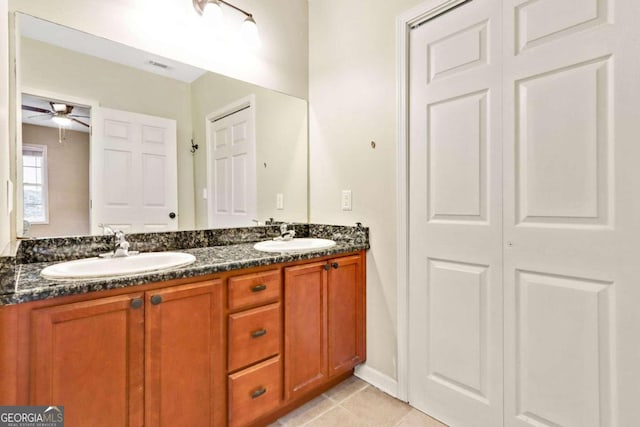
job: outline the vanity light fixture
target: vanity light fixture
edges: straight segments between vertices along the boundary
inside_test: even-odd
[[[251,13],[249,13],[242,9],[235,6],[224,0],[192,0],[194,8],[198,14],[217,23],[221,22],[222,16],[222,6],[223,4],[245,15],[245,19],[242,25],[241,31],[243,40],[247,46],[252,49],[256,49],[260,47],[261,43],[256,23]]]

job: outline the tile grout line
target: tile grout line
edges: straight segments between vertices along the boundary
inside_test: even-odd
[[[355,414],[342,406],[342,403],[351,398],[355,395],[361,392],[370,385],[366,382],[362,387],[356,390],[343,399],[339,401],[335,400],[323,393],[321,395],[333,403],[333,405],[313,418],[304,423],[299,427],[303,427],[308,425],[337,407],[339,407],[345,410],[351,414],[355,416]]]
[[[349,409],[343,406],[343,404],[355,396],[355,395],[360,393],[371,386],[367,383],[365,383],[365,385],[361,388],[355,391],[348,396],[337,403],[336,407],[340,407],[341,408],[353,416],[362,421],[365,425],[369,426],[370,424],[369,422],[363,419],[357,414],[353,412]]]
[[[327,413],[332,410],[336,408],[339,405],[332,400],[333,399],[326,398],[329,400],[333,403],[333,405],[324,411],[319,414],[315,417],[309,420],[300,426],[301,427],[308,425],[314,421]]]
[[[411,413],[411,411],[409,411],[409,412],[399,419],[394,425],[394,427],[396,427],[400,425],[404,419],[406,419]]]

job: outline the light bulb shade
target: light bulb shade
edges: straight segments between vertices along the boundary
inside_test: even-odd
[[[203,18],[207,21],[212,25],[219,25],[222,21],[223,14],[220,2],[217,0],[209,0],[204,7],[203,14]]]
[[[71,125],[72,121],[68,117],[62,116],[54,116],[50,119],[52,119],[52,121],[60,126],[67,126]]]
[[[256,49],[261,46],[261,42],[257,26],[254,19],[249,15],[244,21],[242,25],[242,37],[244,42],[248,47],[252,49]]]

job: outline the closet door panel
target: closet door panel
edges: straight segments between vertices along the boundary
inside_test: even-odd
[[[504,0],[504,73],[504,204],[505,426],[623,426],[636,424],[640,414],[633,397],[640,394],[639,346],[640,316],[636,307],[640,299],[640,264],[632,257],[640,251],[640,198],[637,191],[640,123],[635,112],[640,94],[640,62],[631,41],[640,37],[640,30],[634,21],[640,14],[640,4],[628,0],[538,1]]]
[[[409,399],[411,404],[450,425],[471,425],[497,427],[502,425],[502,356],[501,171],[501,110],[500,49],[501,15],[499,1],[474,0],[426,22],[410,32],[410,250],[410,370]]]

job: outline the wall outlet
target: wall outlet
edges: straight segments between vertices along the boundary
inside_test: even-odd
[[[284,208],[284,197],[283,193],[277,193],[276,198],[276,209],[279,210],[283,210]]]
[[[344,190],[342,191],[341,200],[341,207],[343,211],[351,211],[352,209],[352,194],[351,190]]]

